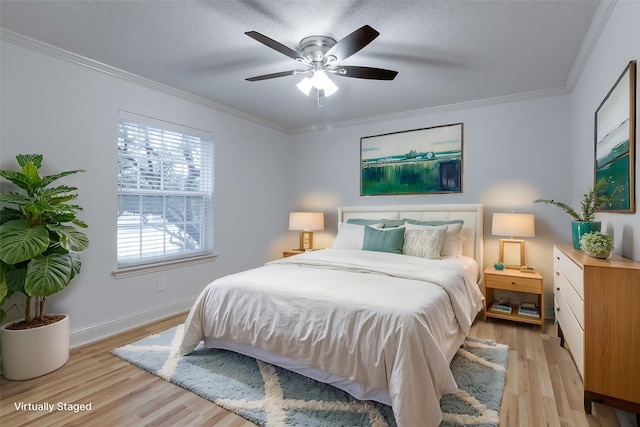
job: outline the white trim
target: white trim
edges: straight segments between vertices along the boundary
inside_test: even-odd
[[[0,27],[0,39],[24,47],[82,66],[92,69],[135,84],[191,102],[259,124],[289,134],[289,130],[273,123],[192,94],[152,80],[117,68],[31,38]]]
[[[587,63],[612,12],[618,0],[607,0],[600,3],[587,34],[579,51],[568,78],[566,84],[569,93],[573,92]]]
[[[351,126],[370,123],[375,123],[413,117],[423,116],[429,114],[438,114],[447,112],[467,110],[469,109],[486,107],[549,97],[569,94],[571,92],[565,87],[557,87],[559,88],[546,89],[542,90],[483,99],[475,100],[453,104],[437,106],[414,110],[400,112],[340,122],[329,123],[322,125],[312,125],[311,127],[290,129],[286,133],[295,134],[323,130],[328,130],[340,127]]]
[[[196,297],[187,299],[164,306],[156,307],[145,311],[122,317],[91,326],[73,330],[71,331],[70,346],[72,348],[76,347],[118,334],[141,326],[156,321],[175,315],[189,311],[195,302]]]
[[[120,279],[145,274],[168,270],[177,268],[186,267],[198,264],[215,261],[218,255],[214,254],[212,255],[206,255],[195,257],[162,262],[157,264],[139,265],[125,268],[121,268],[112,272],[114,279]]]

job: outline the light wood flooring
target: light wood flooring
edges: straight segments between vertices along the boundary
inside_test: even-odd
[[[183,322],[186,315],[179,315],[72,350],[69,362],[58,370],[46,376],[26,381],[9,381],[2,378],[0,385],[0,423],[1,427],[106,426],[181,426],[252,427],[253,424],[179,387],[158,378],[110,354],[110,350]],[[585,415],[582,406],[582,385],[576,369],[568,352],[559,346],[555,326],[551,325],[546,334],[541,334],[538,326],[518,325],[497,320],[486,322],[479,321],[473,327],[470,335],[495,340],[510,347],[507,378],[500,416],[500,427],[524,426],[566,426],[570,427],[593,426],[619,426],[614,410],[595,403],[592,415]],[[77,413],[55,410],[51,413],[16,410],[15,405],[21,403],[91,403],[91,410]]]

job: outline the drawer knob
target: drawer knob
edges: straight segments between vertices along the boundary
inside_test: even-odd
[[[560,276],[560,272],[556,272],[554,273],[558,276]]]
[[[512,285],[516,285],[516,282],[514,281],[511,282]]]
[[[556,290],[560,291],[560,287],[557,287]]]
[[[559,312],[560,311],[560,307],[557,307],[556,310],[557,311]]]

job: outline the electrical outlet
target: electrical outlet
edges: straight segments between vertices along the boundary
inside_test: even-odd
[[[158,292],[165,291],[166,289],[166,278],[162,277],[164,278],[159,278],[157,281],[157,290]]]

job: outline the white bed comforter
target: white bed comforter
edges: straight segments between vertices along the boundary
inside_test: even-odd
[[[397,423],[401,427],[436,426],[442,421],[439,400],[443,394],[455,392],[457,388],[449,367],[449,360],[442,347],[452,336],[468,332],[472,322],[482,306],[482,294],[463,268],[447,260],[432,260],[380,252],[328,249],[278,260],[261,267],[221,278],[209,284],[197,299],[187,319],[180,354],[189,354],[204,337],[228,340],[292,358],[301,363],[374,388],[388,391]]]

